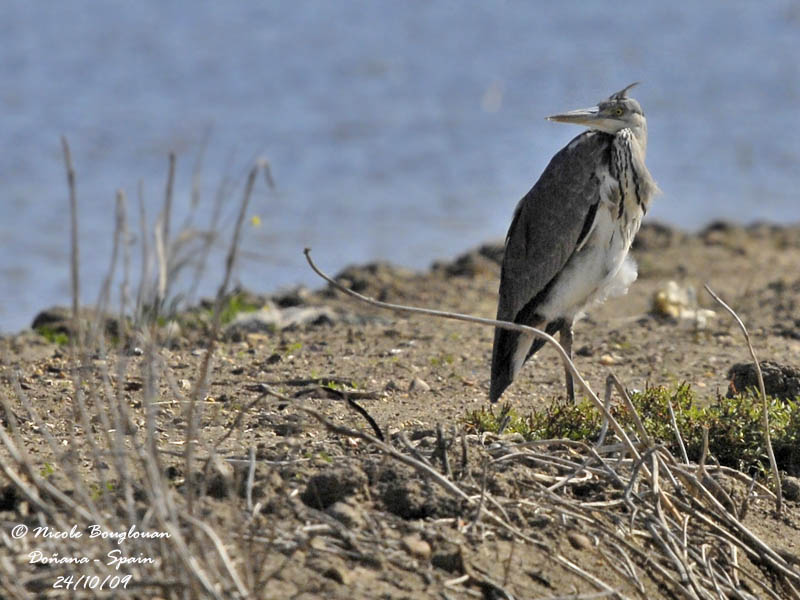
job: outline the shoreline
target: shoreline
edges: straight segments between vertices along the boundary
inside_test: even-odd
[[[765,233],[776,233],[783,237],[792,237],[800,231],[800,223],[786,225],[759,221],[743,225],[728,221],[716,220],[693,232],[657,221],[649,222],[645,221],[633,244],[632,251],[635,258],[637,251],[670,247],[687,240],[698,240],[713,243],[714,238],[738,233],[755,239],[763,239]],[[486,259],[499,263],[502,259],[502,239],[486,241],[463,250],[450,258],[433,259],[427,267],[415,268],[397,264],[384,260],[369,261],[328,267],[334,269],[337,277],[343,273],[367,270],[373,265],[382,265],[391,270],[424,278],[433,271],[441,269],[451,273],[458,273],[460,269],[475,267],[464,266],[464,262]],[[319,295],[326,287],[320,278],[320,287],[307,287],[303,282],[279,286],[273,290],[256,292],[243,288],[242,292],[265,301],[290,294],[299,289],[312,295]],[[42,306],[31,318],[29,324],[16,331],[0,331],[0,339],[16,337],[31,330],[37,316],[52,310],[69,312],[69,302],[48,307]],[[196,305],[182,307],[181,313],[190,312],[209,302],[209,298],[199,298]],[[83,304],[82,309],[93,311],[93,304]],[[116,319],[116,314],[112,311],[108,315]]]

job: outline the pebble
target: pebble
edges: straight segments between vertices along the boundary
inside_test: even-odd
[[[573,548],[581,550],[588,550],[592,548],[592,543],[588,536],[581,533],[575,532],[569,532],[567,535],[567,539]]]
[[[327,509],[327,513],[348,528],[358,528],[362,527],[364,523],[364,519],[361,512],[357,508],[346,502],[342,501],[337,501]]]
[[[414,378],[411,382],[408,388],[409,392],[425,392],[430,391],[430,385],[420,378]]]
[[[401,542],[404,548],[409,554],[426,561],[430,559],[431,553],[431,546],[417,534],[411,534],[402,538]]]
[[[785,499],[792,501],[796,501],[800,500],[800,477],[785,476],[782,480],[782,494]]]
[[[334,565],[329,567],[322,572],[323,576],[345,586],[349,585],[352,579],[349,570],[339,565]]]
[[[258,311],[241,313],[225,328],[225,335],[230,338],[241,338],[246,339],[247,335],[258,334],[271,334],[275,332],[293,327],[309,325],[332,324],[342,320],[331,308],[324,306],[320,307],[292,306],[282,308],[270,303]]]
[[[616,364],[617,360],[610,354],[603,354],[599,359],[599,364],[606,366],[610,366]]]

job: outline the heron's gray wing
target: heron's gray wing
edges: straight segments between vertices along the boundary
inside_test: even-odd
[[[561,326],[561,322],[543,323],[536,310],[570,257],[592,228],[600,199],[600,179],[597,173],[608,166],[613,136],[597,131],[588,131],[578,136],[555,155],[535,185],[518,204],[507,237],[501,273],[497,319],[542,327],[552,334]],[[520,333],[496,328],[492,356],[490,399],[495,402],[514,378],[514,358],[520,338]],[[542,346],[542,340],[535,340],[528,351],[528,357]]]
[[[535,185],[518,204],[507,236],[501,275],[497,319],[518,321],[521,312],[530,312],[536,306],[529,306],[532,301],[543,299],[543,294],[591,228],[600,198],[600,183],[598,172],[609,164],[612,136],[598,131],[588,131],[578,136],[555,155]]]

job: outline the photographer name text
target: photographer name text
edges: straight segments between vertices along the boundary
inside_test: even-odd
[[[115,540],[117,544],[121,544],[127,540],[138,539],[159,539],[171,537],[169,532],[161,531],[138,530],[134,524],[126,530],[107,530],[99,525],[90,525],[82,530],[77,525],[73,525],[69,530],[60,530],[45,526],[41,526],[30,528],[22,523],[12,528],[11,534],[14,539],[19,539],[31,534],[34,538],[47,539],[77,539],[86,535],[90,539],[94,538]]]

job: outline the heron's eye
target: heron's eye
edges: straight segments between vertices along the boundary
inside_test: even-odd
[[[618,107],[614,110],[614,114],[619,117],[623,115],[623,109]]]

